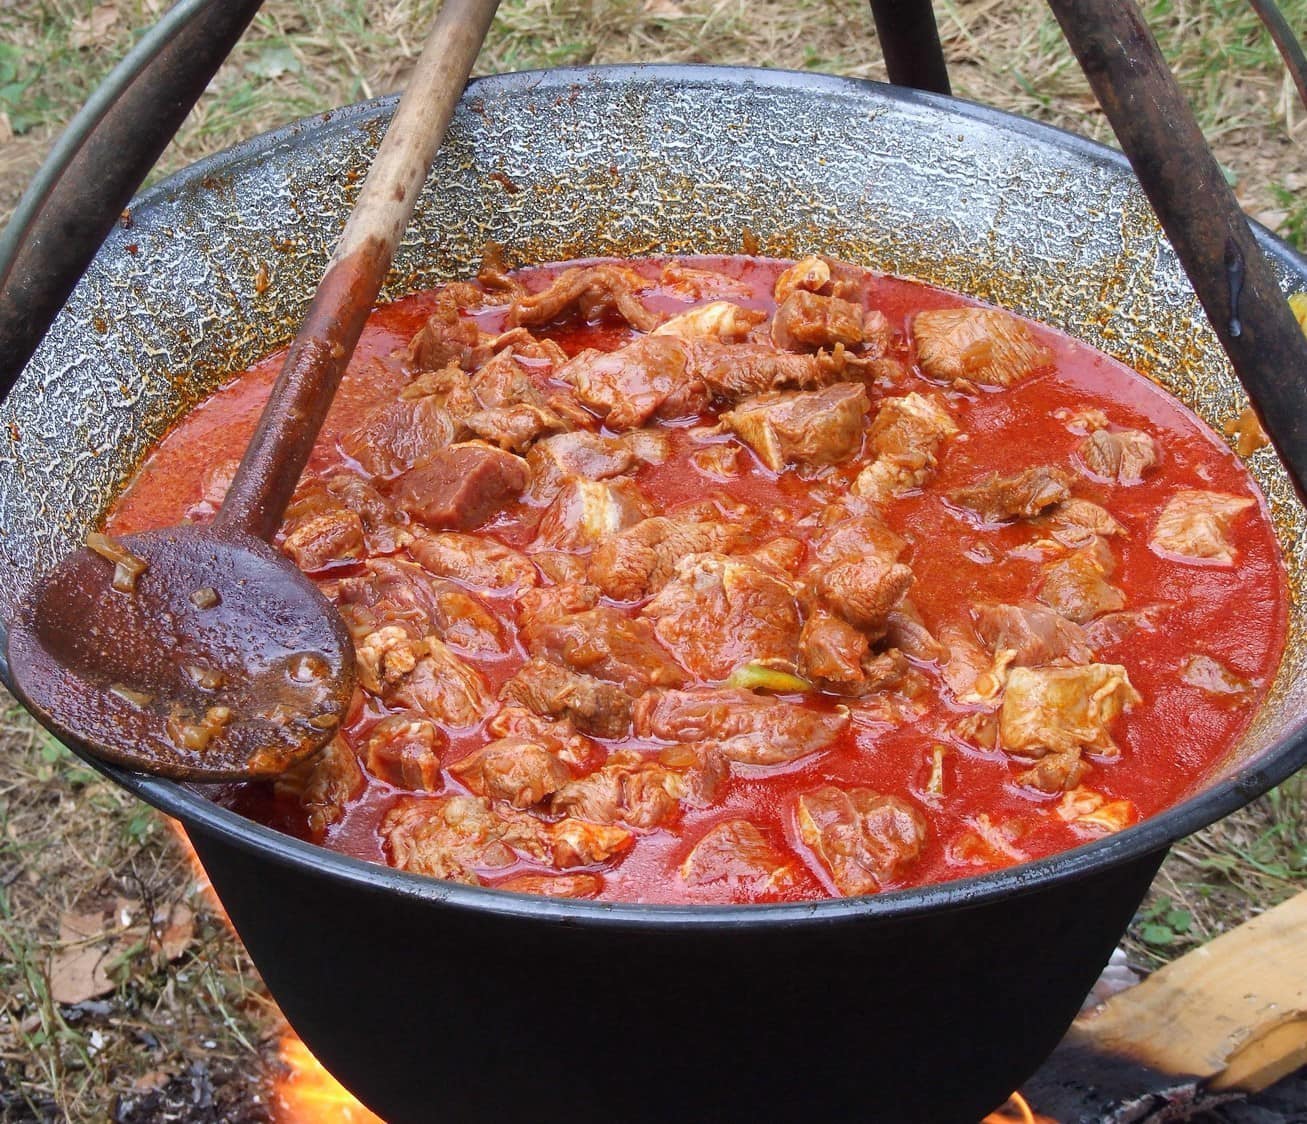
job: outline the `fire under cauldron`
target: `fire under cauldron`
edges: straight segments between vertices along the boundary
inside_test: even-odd
[[[1269,448],[1248,462],[1270,501],[1295,590],[1288,649],[1266,706],[1234,756],[1179,806],[1124,832],[1035,863],[949,884],[859,899],[788,905],[692,908],[560,901],[451,884],[366,864],[275,833],[212,804],[201,791],[100,766],[116,782],[181,821],[276,1001],[315,1054],[371,1107],[391,1121],[529,1119],[542,1121],[835,1120],[973,1121],[1003,1100],[1057,1042],[1134,912],[1170,844],[1257,796],[1307,762],[1307,609],[1301,601],[1307,514]],[[1124,160],[1101,146],[988,108],[866,82],[770,71],[652,66],[514,74],[470,85],[397,261],[391,296],[469,274],[492,237],[518,262],[601,255],[738,252],[748,238],[767,256],[821,252],[993,301],[1089,341],[1161,382],[1217,427],[1244,401],[1217,341]],[[224,379],[288,338],[307,303],[393,102],[382,99],[298,123],[196,165],[141,196],[99,255],[0,412],[0,611],[10,620],[32,583],[94,526],[158,435]],[[1307,261],[1264,232],[1258,236],[1284,289],[1307,289]],[[1307,417],[1307,385],[1288,391]]]

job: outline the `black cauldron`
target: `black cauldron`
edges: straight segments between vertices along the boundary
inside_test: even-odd
[[[362,863],[280,835],[214,805],[199,791],[102,767],[117,782],[182,822],[255,962],[298,1033],[339,1078],[387,1120],[738,1121],[791,1119],[971,1122],[1003,1100],[1056,1043],[1122,933],[1170,844],[1260,794],[1307,762],[1307,618],[1300,599],[1306,517],[1273,453],[1263,449],[1248,462],[1269,497],[1296,591],[1288,651],[1266,707],[1237,753],[1178,807],[1126,831],[1036,863],[949,884],[859,899],[772,906],[678,908],[550,900],[445,883]],[[675,252],[738,252],[748,236],[770,256],[819,251],[991,300],[1088,340],[1164,383],[1213,425],[1237,412],[1243,399],[1186,280],[1123,160],[1105,147],[989,109],[867,82],[767,71],[655,66],[513,74],[470,85],[397,262],[391,295],[468,274],[488,237],[504,243],[512,261]],[[381,100],[303,121],[194,166],[143,195],[103,249],[0,413],[0,608],[9,620],[32,583],[98,520],[158,434],[227,376],[287,339],[307,303],[392,104]],[[1307,288],[1307,261],[1262,231],[1260,238],[1285,288]]]

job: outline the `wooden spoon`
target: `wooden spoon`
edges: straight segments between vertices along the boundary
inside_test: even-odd
[[[17,696],[56,734],[113,763],[173,778],[211,781],[275,775],[321,748],[343,723],[354,689],[354,651],[348,631],[335,609],[284,555],[270,545],[393,257],[497,7],[497,0],[446,0],[313,301],[213,525],[187,525],[126,536],[120,543],[95,535],[39,584],[26,611],[10,626],[8,655]]]

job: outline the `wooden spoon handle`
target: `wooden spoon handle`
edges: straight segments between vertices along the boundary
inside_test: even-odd
[[[383,281],[496,10],[499,0],[445,0],[310,308],[297,335],[217,517],[217,527],[241,530],[269,541],[277,529]]]

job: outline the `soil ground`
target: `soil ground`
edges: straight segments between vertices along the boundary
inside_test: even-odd
[[[270,1081],[278,1070],[279,1017],[244,953],[204,895],[169,826],[69,755],[5,697],[0,708],[0,1121],[256,1121],[274,1116]],[[477,72],[637,60],[743,63],[884,79],[868,8],[854,0],[504,0]],[[401,88],[435,6],[427,0],[270,0],[163,160],[158,175],[290,119]],[[1241,0],[1147,0],[1145,11],[1244,207],[1268,226],[1307,249],[1307,117],[1264,31]],[[1300,778],[1175,849],[1132,929],[1127,948],[1141,969],[1163,962],[1307,886],[1307,788]],[[166,6],[165,0],[0,0],[0,217],[7,215],[55,136],[101,77]],[[1032,0],[940,0],[936,6],[956,93],[1105,140],[1110,134],[1047,9]],[[1307,32],[1307,0],[1282,0],[1290,27]],[[1307,1120],[1293,1108],[1257,1120]]]

